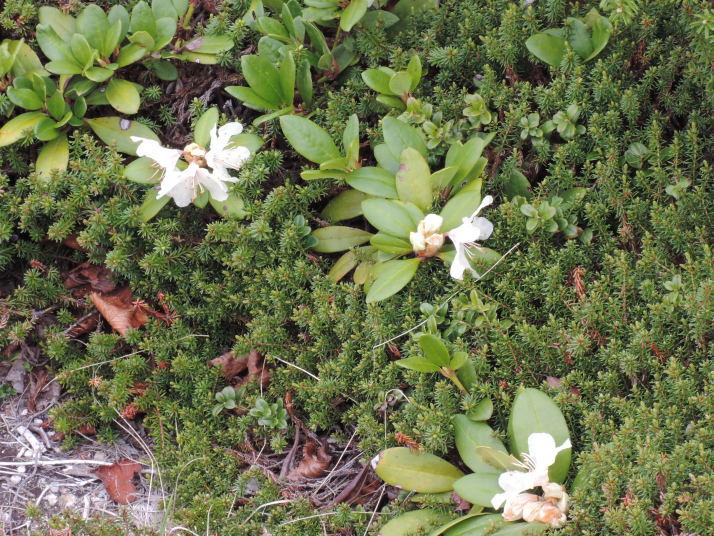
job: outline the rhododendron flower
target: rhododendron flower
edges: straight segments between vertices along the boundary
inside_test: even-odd
[[[137,155],[150,158],[161,170],[161,182],[156,198],[171,196],[178,207],[184,207],[188,205],[206,189],[215,201],[225,201],[228,197],[228,189],[227,182],[236,182],[237,179],[229,175],[228,169],[238,170],[250,156],[249,148],[239,146],[229,148],[230,140],[233,136],[242,132],[242,124],[233,121],[219,128],[214,126],[210,133],[211,141],[209,151],[195,143],[188,144],[183,150],[165,148],[156,141],[138,137],[131,137],[132,141],[137,142]],[[181,156],[189,165],[184,169],[179,169],[178,163]]]
[[[470,266],[469,258],[472,254],[473,249],[478,247],[477,243],[486,239],[493,233],[493,224],[487,219],[483,217],[477,217],[478,213],[484,208],[493,203],[493,196],[487,195],[471,216],[462,219],[462,224],[446,233],[450,240],[454,243],[456,250],[456,254],[450,268],[450,275],[456,279],[462,280],[464,272],[468,269],[476,276],[479,274]]]
[[[410,232],[410,241],[416,254],[423,257],[430,257],[435,255],[443,245],[444,241],[444,235],[439,232],[444,219],[440,216],[435,214],[428,214],[418,225],[417,232]]]
[[[513,470],[504,472],[499,476],[498,484],[505,492],[494,495],[491,502],[492,506],[497,509],[523,492],[539,486],[545,486],[550,483],[548,471],[560,451],[571,448],[571,443],[568,438],[561,446],[557,447],[554,439],[549,433],[532,433],[528,439],[528,453],[523,453],[522,457],[524,461],[521,465],[526,471]]]

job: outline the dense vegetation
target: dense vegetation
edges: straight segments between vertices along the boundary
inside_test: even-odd
[[[40,347],[69,397],[54,413],[54,425],[70,448],[82,440],[72,432],[91,424],[102,442],[117,438],[119,413],[146,426],[167,489],[173,520],[202,533],[222,535],[302,535],[374,533],[394,513],[415,508],[413,502],[382,500],[376,519],[360,505],[328,507],[329,515],[281,525],[316,513],[308,495],[290,494],[248,462],[257,455],[289,451],[298,424],[284,412],[286,394],[290,412],[321,438],[332,438],[335,459],[348,443],[368,460],[406,435],[422,449],[455,461],[452,415],[473,409],[485,397],[494,402],[491,426],[504,437],[511,405],[519,387],[537,387],[555,399],[570,428],[574,458],[566,488],[579,472],[587,484],[576,486],[567,523],[552,533],[571,535],[713,534],[714,518],[714,344],[713,171],[714,17],[708,2],[611,0],[601,2],[466,0],[375,2],[383,9],[403,15],[397,24],[374,17],[344,29],[321,25],[329,51],[348,39],[351,59],[338,68],[313,65],[311,99],[299,85],[296,101],[279,103],[284,112],[250,126],[260,114],[224,91],[227,86],[246,86],[240,71],[266,31],[254,19],[257,2],[196,2],[192,33],[230,37],[235,46],[218,52],[215,66],[165,60],[177,69],[178,81],[163,80],[160,71],[130,66],[122,76],[143,86],[136,121],[152,130],[165,146],[183,148],[205,111],[217,107],[223,122],[238,121],[265,142],[229,187],[242,202],[239,217],[223,217],[208,208],[167,204],[152,218],[140,211],[148,188],[125,177],[124,166],[134,160],[98,139],[80,121],[68,133],[69,163],[66,171],[34,172],[39,145],[32,134],[2,148],[0,178],[0,346],[18,352],[20,343]],[[518,245],[482,279],[453,280],[445,263],[430,258],[399,293],[366,304],[364,289],[347,275],[338,283],[330,272],[339,256],[322,252],[307,230],[328,226],[323,208],[346,187],[343,175],[304,181],[299,172],[317,167],[286,141],[284,118],[303,113],[328,132],[342,151],[343,131],[354,113],[360,121],[362,167],[376,166],[373,148],[383,141],[382,118],[400,117],[420,134],[432,172],[443,168],[448,148],[481,132],[494,135],[483,151],[482,192],[496,198],[485,214],[493,224],[488,264]],[[108,268],[112,280],[157,311],[143,327],[120,335],[104,324],[76,337],[65,331],[91,311],[91,302],[73,297],[66,287],[67,272],[85,261]],[[602,51],[590,60],[566,44],[553,66],[528,51],[526,39],[546,29],[567,27],[568,17],[586,17],[593,7],[609,20],[612,32]],[[418,332],[438,333],[455,350],[467,351],[476,376],[464,397],[448,378],[396,367],[395,360],[421,353],[413,332],[382,344],[425,320]],[[230,383],[208,362],[230,350],[238,357],[257,350],[270,373],[269,382],[251,380],[235,390],[237,412],[216,410],[217,394]],[[379,99],[361,73],[385,65],[402,72],[417,54],[423,73],[410,101]],[[3,35],[35,46],[38,5],[9,0],[0,14]],[[0,91],[2,122],[24,111]],[[265,2],[265,14],[285,22],[281,1]],[[87,110],[88,118],[117,115],[100,102]],[[375,231],[358,213],[349,226]],[[76,16],[87,3],[74,2],[61,7]],[[295,48],[299,74],[305,52]]]

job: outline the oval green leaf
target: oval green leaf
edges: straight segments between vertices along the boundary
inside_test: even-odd
[[[423,213],[413,204],[394,200],[384,199],[368,199],[362,202],[362,206],[363,214],[370,224],[379,230],[397,237],[408,239],[410,232],[416,231],[418,224],[424,217]]]
[[[409,147],[402,151],[400,158],[400,165],[396,175],[396,190],[400,200],[412,203],[424,211],[428,210],[432,203],[432,195],[431,176],[428,164],[423,156],[415,148]]]
[[[105,93],[108,101],[113,108],[122,113],[130,115],[137,113],[141,102],[139,92],[133,84],[125,80],[112,78],[108,84]]]
[[[472,471],[482,473],[498,473],[502,472],[493,467],[478,454],[477,447],[483,446],[490,447],[506,454],[508,453],[504,445],[495,435],[491,427],[482,422],[475,422],[471,420],[465,415],[458,415],[454,416],[455,438],[457,449],[463,461]]]
[[[64,171],[67,167],[69,159],[69,145],[66,133],[61,133],[55,139],[45,144],[39,151],[36,163],[36,170],[39,176],[44,180],[49,180],[52,170]]]
[[[321,217],[330,221],[337,222],[354,218],[362,214],[362,210],[361,203],[367,198],[366,194],[357,190],[346,190],[338,195],[327,204],[321,213]]]
[[[498,484],[499,473],[493,473],[473,473],[465,476],[454,482],[454,490],[459,496],[468,502],[486,507],[491,507],[491,501],[495,494],[504,492]]]
[[[447,461],[430,453],[422,452],[414,452],[410,449],[405,447],[395,447],[384,451],[371,462],[376,474],[389,485],[398,486],[406,490],[422,493],[437,493],[452,490],[454,483],[463,476],[463,472]],[[407,262],[405,261],[391,261],[395,262]]]
[[[371,270],[375,278],[367,294],[366,303],[374,303],[385,299],[395,294],[408,284],[414,276],[420,264],[420,259],[416,258],[405,260],[392,260],[378,264]]]
[[[425,509],[426,510],[417,510],[405,513],[390,521],[382,527],[379,533],[380,536],[412,536],[417,534],[421,534],[426,530],[448,519],[447,515],[437,511]]]
[[[280,117],[280,125],[285,136],[294,149],[305,158],[317,164],[332,159],[341,157],[340,152],[328,132],[318,125],[308,119],[298,116],[289,115]]]
[[[366,166],[355,170],[345,175],[345,182],[357,190],[371,195],[393,199],[397,198],[397,190],[395,187],[395,178],[393,174],[383,168]]]
[[[319,253],[332,253],[346,250],[365,243],[372,237],[372,233],[358,229],[345,226],[328,226],[330,227],[319,228],[312,232],[312,235],[319,240],[318,244],[312,248]]]
[[[87,123],[94,132],[102,141],[108,145],[116,144],[117,151],[136,156],[136,148],[138,144],[130,139],[133,136],[160,141],[157,135],[146,126],[138,122],[114,116],[109,117],[102,117],[86,120]]]

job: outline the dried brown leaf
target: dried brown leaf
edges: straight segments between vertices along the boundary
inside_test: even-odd
[[[323,443],[318,446],[314,441],[308,441],[303,448],[303,457],[299,464],[288,473],[287,479],[293,481],[308,478],[316,478],[322,475],[330,464],[332,459]]]
[[[109,279],[110,271],[103,266],[92,264],[88,261],[71,270],[66,276],[64,282],[66,287],[77,297],[83,296],[90,292],[108,293],[113,291],[115,287],[114,283]]]
[[[270,373],[258,351],[253,350],[248,354],[236,359],[232,352],[228,352],[208,362],[209,366],[215,366],[220,368],[221,375],[227,380],[232,380],[238,376],[240,376],[235,383],[236,386],[241,386],[245,384],[255,377],[259,377],[263,389],[267,386],[270,380]],[[246,375],[241,374],[247,371]]]
[[[134,305],[131,291],[127,286],[108,295],[102,295],[95,292],[90,293],[89,297],[101,314],[107,321],[120,335],[124,336],[129,329],[135,329],[141,327],[148,321],[148,317],[142,307]]]
[[[102,466],[92,471],[103,483],[111,499],[120,504],[128,504],[136,500],[137,491],[132,481],[135,475],[140,472],[142,468],[140,464],[126,459],[122,459],[109,466]]]
[[[50,528],[49,531],[49,536],[73,536],[72,532],[71,527],[67,527],[63,529],[58,529]]]
[[[221,375],[227,380],[230,380],[242,372],[247,369],[247,358],[245,357],[238,359],[234,357],[232,352],[227,352],[216,358],[211,360],[208,362],[209,366],[219,367]]]

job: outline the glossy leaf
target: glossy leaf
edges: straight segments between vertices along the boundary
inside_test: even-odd
[[[363,214],[370,224],[379,230],[388,234],[408,239],[410,232],[416,231],[418,224],[424,217],[423,213],[413,204],[394,200],[380,199],[368,199],[362,202]]]
[[[431,334],[425,334],[418,338],[418,343],[423,353],[425,358],[439,367],[444,367],[448,365],[451,359],[449,351],[441,338]]]
[[[313,231],[311,235],[319,240],[318,244],[312,248],[316,251],[323,253],[332,253],[346,250],[365,243],[372,237],[372,233],[358,229],[344,226],[328,226],[330,227],[319,228]]]
[[[367,69],[361,73],[361,77],[367,86],[380,93],[392,95],[389,85],[391,77],[390,75],[378,69]]]
[[[242,71],[245,78],[250,87],[264,100],[270,103],[270,108],[279,108],[284,102],[284,97],[279,72],[270,61],[260,56],[254,55],[246,55],[241,58]]]
[[[380,232],[371,237],[370,243],[379,250],[390,254],[401,255],[413,252],[413,248],[410,242],[404,239]]]
[[[371,195],[393,199],[397,198],[397,190],[395,187],[395,178],[393,174],[386,170],[378,167],[361,167],[345,175],[345,180],[352,188]]]
[[[84,36],[91,47],[96,50],[101,50],[104,43],[104,39],[109,27],[109,23],[104,10],[95,4],[88,4],[76,18],[76,30]]]
[[[454,490],[461,498],[471,503],[487,507],[491,507],[491,501],[494,496],[503,491],[498,484],[498,479],[500,475],[500,472],[474,473],[470,474],[463,477],[454,482]]]
[[[510,523],[506,524],[500,529],[489,536],[537,536],[545,532],[550,527],[546,524],[537,522],[527,523],[522,523]]]
[[[442,210],[440,215],[443,217],[442,230],[447,231],[456,227],[462,223],[462,219],[470,217],[479,206],[481,202],[481,179],[477,179],[468,184],[449,200]]]
[[[124,176],[133,182],[144,184],[155,184],[161,181],[163,170],[157,166],[153,160],[147,157],[141,157],[134,160],[124,168]]]
[[[204,147],[208,147],[211,140],[210,135],[210,131],[217,125],[219,117],[219,110],[215,107],[207,109],[196,122],[194,129],[194,134],[193,141],[200,146]]]
[[[158,192],[155,188],[151,188],[147,192],[145,199],[139,209],[139,217],[142,222],[147,222],[157,215],[160,210],[171,200],[171,196],[164,196],[157,199],[156,195]]]
[[[440,512],[433,510],[426,509],[407,512],[391,520],[380,529],[379,536],[411,536],[417,534],[421,534],[425,531],[449,518],[448,516]]]
[[[102,117],[85,120],[97,136],[107,145],[115,145],[117,151],[132,155],[136,155],[136,148],[138,144],[130,139],[133,136],[159,141],[158,136],[146,126],[138,122],[114,116],[110,117]]]
[[[243,86],[229,86],[225,88],[226,92],[235,98],[243,102],[244,105],[255,110],[269,110],[275,107],[273,104],[263,98],[250,88]]]
[[[295,150],[305,158],[315,163],[319,163],[342,156],[328,132],[310,120],[299,116],[284,116],[280,118],[280,124],[284,135]]]
[[[383,119],[382,126],[385,142],[394,156],[398,158],[406,148],[413,148],[426,158],[427,154],[427,149],[422,137],[416,129],[400,120],[388,116]]]
[[[467,417],[471,420],[476,422],[489,420],[493,413],[493,404],[490,398],[485,398],[479,402],[476,406],[467,413]]]
[[[235,194],[229,194],[228,198],[222,201],[218,201],[209,196],[209,202],[218,214],[225,218],[236,219],[244,218],[246,214],[244,207],[244,202],[242,198]]]
[[[67,137],[65,133],[61,133],[53,140],[48,142],[39,150],[36,165],[36,170],[38,174],[44,181],[50,178],[51,172],[55,170],[60,171],[66,170],[69,159],[69,146]]]
[[[428,164],[423,156],[414,148],[408,147],[402,151],[400,158],[400,165],[396,175],[396,189],[399,199],[406,202],[411,202],[422,210],[427,211],[432,203],[432,195],[431,176]]]
[[[420,372],[431,373],[438,372],[441,368],[422,356],[413,356],[407,358],[401,359],[395,362],[395,364],[403,368]]]
[[[528,437],[533,433],[541,432],[550,434],[555,439],[556,445],[560,445],[570,437],[566,421],[557,405],[544,393],[536,389],[528,388],[519,392],[514,401],[508,426],[509,443],[511,452],[517,455],[528,452]],[[554,464],[550,468],[549,473],[552,481],[562,483],[567,476],[571,458],[571,449],[565,449],[559,453]]]
[[[279,70],[282,93],[284,103],[292,103],[294,99],[296,76],[296,65],[292,53],[288,52],[282,62]]]
[[[546,33],[541,33],[531,36],[525,43],[529,51],[544,62],[552,66],[559,66],[565,51],[565,43],[563,39]]]
[[[12,86],[7,88],[6,93],[9,100],[16,105],[27,110],[38,110],[43,107],[43,101],[33,90],[25,88],[17,88]]]
[[[26,112],[15,117],[0,127],[0,147],[11,145],[22,138],[26,134],[31,134],[36,124],[41,120],[47,116],[41,112]]]
[[[448,529],[443,536],[482,536],[491,535],[494,530],[507,524],[501,514],[488,514],[486,515],[481,515],[467,519]],[[428,536],[436,536],[436,534],[431,534]]]
[[[355,252],[350,250],[343,254],[334,264],[326,276],[335,283],[339,281],[353,269],[355,268],[358,262]]]
[[[356,24],[360,21],[367,11],[368,5],[368,0],[351,0],[350,2],[344,10],[340,18],[340,28],[344,31],[349,32],[353,27]]]
[[[54,7],[44,6],[39,8],[38,15],[39,23],[43,25],[51,26],[60,38],[64,41],[68,42],[76,31],[76,23],[74,18]]]
[[[490,447],[507,454],[507,450],[503,444],[495,435],[491,427],[484,423],[471,421],[466,415],[456,415],[453,420],[455,431],[455,441],[457,449],[464,463],[474,472],[489,473],[501,473],[487,462],[478,454],[477,447],[483,446]]]
[[[128,81],[116,78],[112,78],[107,85],[105,94],[111,106],[119,112],[130,115],[137,113],[141,102],[139,93],[134,85]]]
[[[432,454],[424,452],[417,453],[406,447],[396,447],[385,450],[379,455],[375,470],[376,474],[389,485],[398,486],[405,490],[423,493],[437,493],[451,490],[455,481],[463,476],[463,472],[447,461]],[[393,262],[408,262],[406,261],[389,261]]]
[[[416,258],[405,260],[392,260],[378,264],[371,270],[375,278],[367,294],[366,303],[372,303],[383,300],[390,297],[398,292],[408,284],[414,276],[420,263],[420,259]]]
[[[361,205],[362,201],[366,199],[367,195],[362,192],[355,190],[346,190],[331,200],[325,207],[321,213],[321,217],[330,221],[337,222],[354,218],[362,214],[362,209]]]

